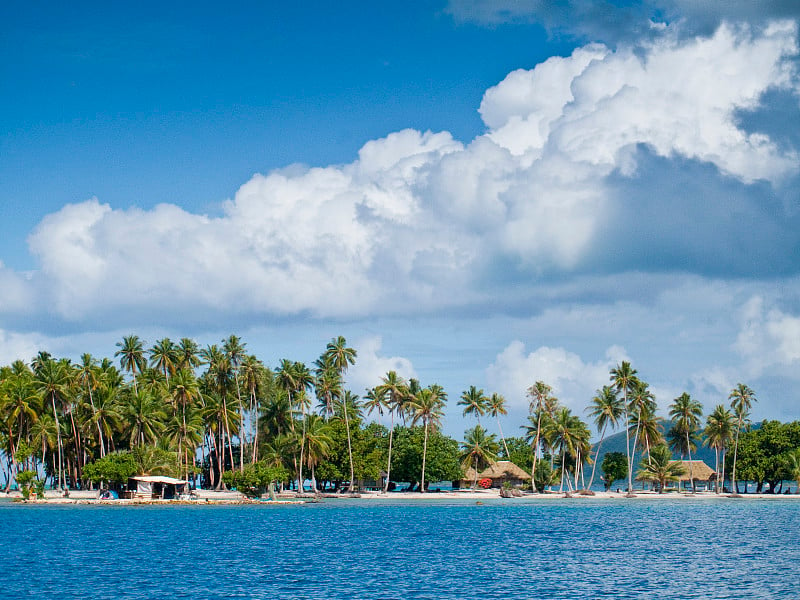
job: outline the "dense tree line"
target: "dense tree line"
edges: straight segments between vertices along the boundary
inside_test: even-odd
[[[312,366],[284,358],[273,370],[249,352],[237,335],[201,349],[193,340],[159,339],[149,348],[134,334],[119,341],[114,360],[84,354],[77,363],[41,352],[28,364],[21,360],[0,369],[0,441],[3,475],[8,490],[15,478],[46,477],[54,488],[83,487],[92,484],[122,482],[135,473],[167,474],[200,480],[205,487],[263,490],[273,484],[299,489],[310,479],[313,489],[352,489],[360,482],[382,480],[386,491],[394,480],[425,491],[431,481],[458,480],[468,468],[477,473],[498,458],[509,459],[534,474],[536,490],[555,485],[567,493],[592,487],[598,466],[607,488],[617,479],[626,479],[630,491],[635,476],[663,487],[681,474],[671,465],[673,453],[690,459],[701,442],[714,449],[719,480],[729,474],[734,487],[739,476],[776,490],[786,478],[800,479],[800,425],[770,422],[751,430],[748,417],[756,394],[741,383],[729,394],[730,406],[717,405],[702,423],[702,406],[684,392],[669,405],[669,428],[656,414],[655,396],[627,361],[619,364],[609,373],[609,384],[596,392],[587,411],[600,436],[593,447],[589,425],[558,400],[550,386],[538,380],[528,390],[530,412],[521,437],[505,438],[500,418],[507,413],[503,396],[470,386],[457,400],[465,415],[477,419],[460,443],[440,433],[447,393],[440,385],[404,379],[391,370],[361,396],[346,388],[346,373],[358,357],[343,337],[333,338]],[[621,428],[625,432],[626,453],[596,465],[606,433]],[[480,419],[489,417],[496,423],[501,439],[487,431]],[[390,426],[367,420],[379,416]]]

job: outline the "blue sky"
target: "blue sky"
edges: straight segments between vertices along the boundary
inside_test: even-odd
[[[362,357],[349,379],[357,392],[390,368],[444,385],[451,397],[446,430],[457,437],[467,426],[454,403],[469,384],[504,393],[509,403],[508,433],[525,419],[525,388],[540,378],[552,384],[565,403],[581,412],[614,363],[628,358],[655,390],[662,407],[686,389],[711,409],[739,380],[749,383],[761,397],[755,417],[800,418],[800,259],[798,10],[794,2],[731,1],[723,8],[686,0],[626,2],[453,0],[421,3],[241,4],[227,10],[210,3],[60,6],[54,3],[9,3],[0,10],[0,361],[29,358],[40,349],[76,358],[83,350],[110,357],[120,337],[134,331],[147,340],[190,335],[205,345],[236,331],[270,365],[285,357],[312,362],[332,336],[345,335]]]

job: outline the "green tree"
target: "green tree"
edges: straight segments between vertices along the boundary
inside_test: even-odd
[[[514,437],[506,438],[506,443],[501,450],[501,458],[512,462],[528,472],[532,472],[533,466],[533,459],[531,451],[531,444],[522,437]]]
[[[505,398],[501,395],[497,393],[493,393],[489,399],[487,413],[496,418],[499,433],[507,456],[509,452],[506,441],[499,418],[500,415],[506,415],[507,411],[505,407]]]
[[[532,444],[533,450],[532,472],[535,473],[540,447],[543,415],[546,413],[548,403],[558,402],[552,395],[552,387],[541,381],[536,381],[534,385],[527,389],[527,394],[530,399],[529,411],[535,418],[536,423],[535,428],[535,433]]]
[[[687,450],[689,463],[689,472],[690,484],[694,493],[695,489],[695,485],[693,477],[692,456],[691,454],[692,444],[690,436],[698,430],[702,413],[702,406],[699,402],[692,399],[688,393],[684,392],[679,397],[675,398],[669,409],[669,415],[673,420],[675,429],[685,436]]]
[[[135,457],[131,451],[122,451],[111,453],[91,463],[87,464],[84,470],[84,474],[88,480],[96,484],[109,483],[119,485],[125,484],[129,478],[137,474],[138,468]]]
[[[629,395],[637,375],[637,371],[633,369],[628,361],[623,361],[610,371],[610,380],[617,392],[623,394],[624,418],[624,423],[626,435],[626,456],[628,463],[628,486],[627,491],[630,496],[633,490],[632,475],[633,464],[631,455],[630,436]]]
[[[374,398],[373,403],[379,411],[386,410],[390,417],[387,459],[387,473],[384,485],[384,492],[388,492],[388,488],[391,478],[391,470],[394,428],[394,415],[402,410],[403,399],[407,393],[407,384],[405,380],[398,375],[396,371],[391,370],[382,378],[381,382],[374,390]]]
[[[601,465],[601,470],[603,474],[604,485],[607,492],[610,489],[615,481],[626,478],[629,473],[627,456],[620,452],[607,452],[604,456]]]
[[[605,437],[607,427],[610,425],[612,429],[617,427],[620,419],[624,413],[624,409],[621,401],[612,387],[604,385],[602,389],[597,391],[589,408],[589,413],[601,435],[597,445],[588,488],[591,489],[595,474],[597,461],[602,443]]]
[[[753,403],[757,400],[755,392],[745,384],[740,383],[730,392],[729,399],[733,410],[737,420],[737,425],[734,446],[734,457],[732,475],[732,487],[734,494],[738,493],[738,489],[736,477],[736,470],[739,438],[743,422],[747,419]]]
[[[155,369],[162,372],[167,383],[169,383],[169,376],[175,372],[179,358],[178,349],[168,337],[157,341],[148,352],[150,359],[150,366]]]
[[[732,441],[735,419],[731,412],[722,405],[717,405],[712,412],[708,415],[704,432],[707,446],[714,449],[715,453],[715,492],[720,493],[720,482],[724,482],[725,464],[725,457],[727,449]]]
[[[465,432],[465,439],[461,444],[461,452],[460,456],[462,468],[466,469],[472,466],[474,473],[473,488],[477,487],[478,473],[485,468],[496,461],[499,448],[493,434],[487,434],[486,429],[477,424],[475,427]]]
[[[651,449],[649,460],[643,460],[640,465],[640,470],[636,476],[642,480],[654,482],[658,487],[659,494],[663,492],[668,482],[674,481],[678,481],[684,473],[684,469],[680,463],[672,460],[672,456],[668,446],[663,445],[658,445]]]
[[[136,377],[137,372],[141,373],[145,369],[147,364],[144,354],[143,342],[137,335],[124,336],[122,341],[116,344],[119,350],[115,352],[115,357],[119,357],[122,369],[131,373],[133,378],[134,390],[137,386]]]
[[[489,398],[485,395],[483,390],[477,388],[473,385],[467,390],[463,392],[457,405],[464,407],[462,414],[465,416],[469,414],[474,415],[477,419],[480,426],[480,417],[484,415],[488,409]]]
[[[70,385],[70,374],[64,363],[55,361],[49,358],[39,362],[35,371],[35,384],[40,394],[51,403],[55,425],[58,453],[58,488],[63,491],[64,487],[63,458],[63,447],[59,417],[59,406],[64,400]]]
[[[417,394],[411,405],[413,410],[412,425],[421,422],[424,432],[420,492],[425,492],[426,461],[429,432],[432,426],[437,428],[444,413],[444,407],[446,400],[446,395],[440,386],[434,384],[422,390]]]
[[[395,433],[395,451],[393,455],[392,468],[396,481],[408,482],[413,486],[420,481],[423,464],[423,443],[425,436],[424,427],[398,427]],[[424,475],[426,481],[455,481],[460,480],[463,474],[459,460],[459,445],[457,441],[444,435],[434,428],[428,435],[425,458]]]

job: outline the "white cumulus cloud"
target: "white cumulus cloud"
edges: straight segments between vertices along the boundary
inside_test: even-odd
[[[520,340],[515,340],[504,349],[487,369],[487,379],[492,389],[500,390],[511,406],[528,406],[529,400],[526,395],[527,389],[537,381],[542,381],[553,387],[553,392],[564,405],[582,413],[597,389],[609,384],[609,370],[623,360],[628,360],[624,349],[616,346],[607,349],[604,359],[594,362],[585,362],[580,356],[561,347],[557,348],[543,346],[526,354],[525,346]]]
[[[778,22],[761,30],[723,24],[712,36],[679,40],[669,32],[637,48],[590,45],[576,49],[570,56],[552,58],[530,70],[517,70],[487,91],[479,108],[488,132],[464,145],[446,132],[401,131],[365,143],[353,163],[319,168],[282,170],[251,177],[224,206],[220,217],[208,217],[166,203],[149,210],[113,208],[97,199],[67,206],[43,219],[28,241],[41,267],[29,284],[18,276],[10,305],[47,306],[60,317],[77,322],[136,314],[140,322],[176,318],[207,320],[219,314],[339,317],[424,312],[496,302],[505,288],[517,295],[536,286],[537,274],[573,271],[593,255],[614,201],[605,187],[610,174],[636,175],[634,148],[643,144],[659,157],[697,160],[744,184],[763,179],[775,185],[798,170],[797,154],[780,148],[764,134],[744,132],[737,121],[737,111],[758,108],[765,91],[798,85],[791,58],[797,55],[795,22]],[[503,290],[487,283],[496,264],[509,265]],[[35,291],[40,301],[22,302]]]

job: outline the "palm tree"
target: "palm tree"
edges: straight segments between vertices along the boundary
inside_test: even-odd
[[[638,378],[634,378],[631,383],[630,400],[628,409],[629,419],[629,426],[634,433],[631,458],[635,463],[635,458],[636,452],[639,447],[640,435],[642,432],[642,425],[654,418],[655,413],[657,406],[654,395],[649,389],[649,385],[645,382]]]
[[[674,421],[676,430],[685,435],[688,454],[690,483],[693,493],[695,487],[693,477],[693,468],[691,452],[692,443],[690,437],[698,429],[702,412],[702,406],[699,402],[692,399],[688,393],[684,392],[678,397],[674,401],[670,406],[669,415]]]
[[[231,421],[235,415],[229,408],[228,397],[232,383],[232,366],[228,355],[219,348],[215,343],[200,351],[201,362],[209,366],[205,377],[208,384],[221,401],[222,405],[219,415],[222,419],[221,442],[221,450],[224,454],[226,444],[225,440],[226,436],[231,468],[235,467],[232,445]],[[221,474],[224,470],[224,457],[220,462]]]
[[[330,433],[330,426],[323,418],[316,414],[309,414],[306,418],[307,422],[305,426],[305,439],[306,449],[305,456],[306,464],[311,470],[311,477],[314,493],[318,492],[315,472],[315,468],[323,458],[329,454],[330,448],[333,443]]]
[[[115,345],[121,349],[115,352],[115,357],[120,357],[120,364],[123,370],[131,372],[135,389],[137,385],[136,380],[137,370],[140,374],[146,367],[146,360],[144,354],[143,343],[138,336],[134,335],[124,336],[122,341]]]
[[[485,395],[483,390],[477,388],[473,385],[467,390],[462,393],[461,398],[457,404],[459,406],[464,406],[463,415],[474,414],[480,426],[480,417],[484,415],[488,408],[489,398]]]
[[[97,367],[97,361],[88,353],[84,353],[81,358],[81,364],[77,367],[78,371],[77,376],[78,382],[84,386],[89,397],[92,411],[92,419],[97,422],[98,436],[101,458],[105,455],[103,431],[96,419],[96,410],[93,398],[93,390],[97,389],[100,383],[99,369]]]
[[[500,435],[505,452],[506,457],[510,460],[510,455],[503,432],[501,424],[499,419],[499,415],[507,415],[507,411],[505,407],[505,398],[501,395],[497,393],[493,393],[489,399],[487,413],[496,418]]]
[[[568,457],[575,460],[575,482],[577,487],[578,474],[580,469],[581,457],[588,453],[590,447],[588,443],[590,432],[584,423],[566,407],[562,407],[557,411],[554,419],[547,421],[545,434],[550,440],[552,445],[559,448],[561,460],[561,491],[563,487],[565,478],[569,489],[571,489],[571,483],[566,475],[566,465]]]
[[[477,486],[478,472],[496,461],[499,447],[493,434],[487,435],[486,429],[477,424],[475,427],[465,432],[465,439],[461,444],[461,452],[460,456],[462,468],[466,469],[472,467],[474,471],[473,489]]]
[[[58,453],[58,486],[60,490],[64,491],[63,462],[63,445],[61,435],[61,428],[59,420],[59,411],[57,405],[62,402],[70,384],[70,375],[63,362],[48,359],[38,363],[35,375],[36,387],[44,399],[49,399],[52,407],[56,433]]]
[[[665,444],[660,444],[652,447],[648,461],[642,460],[637,477],[646,481],[651,481],[657,484],[659,488],[659,493],[663,493],[667,483],[671,481],[678,481],[684,473],[684,469],[680,463],[672,460],[672,456],[670,451]]]
[[[527,395],[531,398],[530,407],[530,413],[536,415],[536,431],[533,446],[533,456],[532,473],[536,472],[537,463],[542,427],[542,417],[545,411],[546,404],[552,397],[552,388],[548,385],[541,381],[536,381],[536,383],[527,390]],[[535,486],[532,486],[534,492],[536,491]]]
[[[734,445],[734,459],[732,473],[732,486],[734,495],[738,493],[738,489],[736,477],[736,469],[739,437],[743,422],[748,416],[753,403],[757,401],[754,391],[745,384],[739,383],[731,392],[728,399],[731,400],[731,407],[736,415],[737,423],[736,433]]]
[[[330,341],[326,347],[325,356],[329,358],[333,367],[343,376],[350,365],[354,365],[357,354],[356,350],[347,346],[346,340],[343,336],[339,336]]]
[[[227,357],[233,371],[235,386],[236,386],[239,421],[239,437],[240,459],[240,472],[244,471],[244,441],[243,437],[244,427],[244,409],[242,404],[240,387],[239,382],[239,368],[245,356],[245,344],[236,336],[232,334],[227,340],[223,340],[223,349]]]
[[[170,339],[165,337],[164,339],[158,340],[148,352],[150,359],[150,366],[164,373],[165,381],[169,382],[169,376],[175,371],[177,363],[179,359],[177,348]]]
[[[344,417],[346,428],[348,448],[348,453],[350,468],[350,482],[348,488],[349,492],[354,490],[354,465],[352,451],[352,445],[349,414],[353,411],[353,416],[357,416],[359,409],[358,399],[360,398],[346,389],[341,397],[338,404],[341,408]]]
[[[597,461],[602,443],[604,439],[607,427],[611,425],[612,429],[617,427],[624,411],[621,401],[614,390],[611,386],[603,386],[602,390],[598,390],[592,400],[592,404],[589,408],[589,414],[593,418],[597,429],[602,433],[596,449],[589,485],[589,490],[591,488],[595,474]]]
[[[427,452],[427,445],[430,427],[438,425],[443,413],[446,396],[440,385],[434,384],[419,391],[415,396],[411,407],[413,411],[412,423],[422,422],[424,429],[423,458],[420,488],[420,492],[425,493],[425,472]]]
[[[728,447],[733,436],[734,417],[730,411],[720,404],[716,406],[712,412],[708,415],[704,434],[706,438],[706,445],[715,449],[715,471],[716,475],[715,486],[715,492],[720,493],[720,480],[722,480],[724,485],[725,461],[725,454]],[[722,455],[722,468],[720,471],[720,458]]]
[[[263,363],[253,355],[248,355],[242,362],[240,368],[243,385],[248,394],[249,399],[252,428],[252,440],[253,446],[251,463],[255,463],[257,455],[258,435],[258,411],[259,407],[258,398],[258,394],[262,386],[262,382],[266,374]]]
[[[8,454],[11,464],[10,471],[17,470],[16,452],[22,443],[29,441],[31,426],[36,422],[41,411],[41,400],[34,387],[32,374],[28,371],[23,371],[18,374],[14,373],[3,379],[0,389],[0,411],[4,418],[6,430],[8,431]],[[6,493],[10,489],[12,478],[11,472],[7,478]]]
[[[626,436],[626,454],[628,461],[628,496],[632,495],[633,484],[632,483],[633,478],[632,474],[633,466],[631,458],[630,437],[630,421],[628,411],[628,396],[635,378],[637,371],[633,369],[628,361],[623,361],[610,371],[610,380],[617,392],[623,394],[624,417]]]
[[[337,338],[333,338],[327,345],[324,357],[326,361],[339,375],[340,385],[344,386],[344,375],[350,365],[354,365],[357,354],[356,350],[347,346],[346,338],[342,336],[338,336]],[[343,398],[342,405],[345,419],[348,442],[348,452],[350,464],[350,478],[349,491],[353,491],[354,481],[354,468],[352,454],[352,446],[348,410],[347,396],[349,392],[345,392],[345,398]],[[354,399],[358,396],[352,396]]]
[[[185,472],[188,476],[189,456],[186,452],[186,437],[189,431],[187,413],[196,406],[200,393],[199,384],[193,372],[187,369],[179,369],[175,374],[170,382],[169,389],[169,395],[176,409],[175,413],[179,415],[181,425],[178,440],[178,453],[186,467]]]
[[[184,369],[193,370],[200,366],[199,348],[197,343],[192,339],[183,337],[175,348],[177,360],[177,369]]]
[[[376,395],[382,398],[390,417],[389,439],[387,465],[387,473],[384,485],[384,493],[388,492],[389,481],[390,483],[392,449],[394,426],[394,414],[401,411],[405,396],[408,392],[406,381],[393,370],[385,374],[376,390]]]
[[[138,391],[134,390],[125,395],[122,406],[122,414],[129,427],[129,442],[131,446],[145,446],[149,444],[154,444],[157,440],[166,420],[167,416],[163,409],[161,401],[149,390],[143,389]]]

